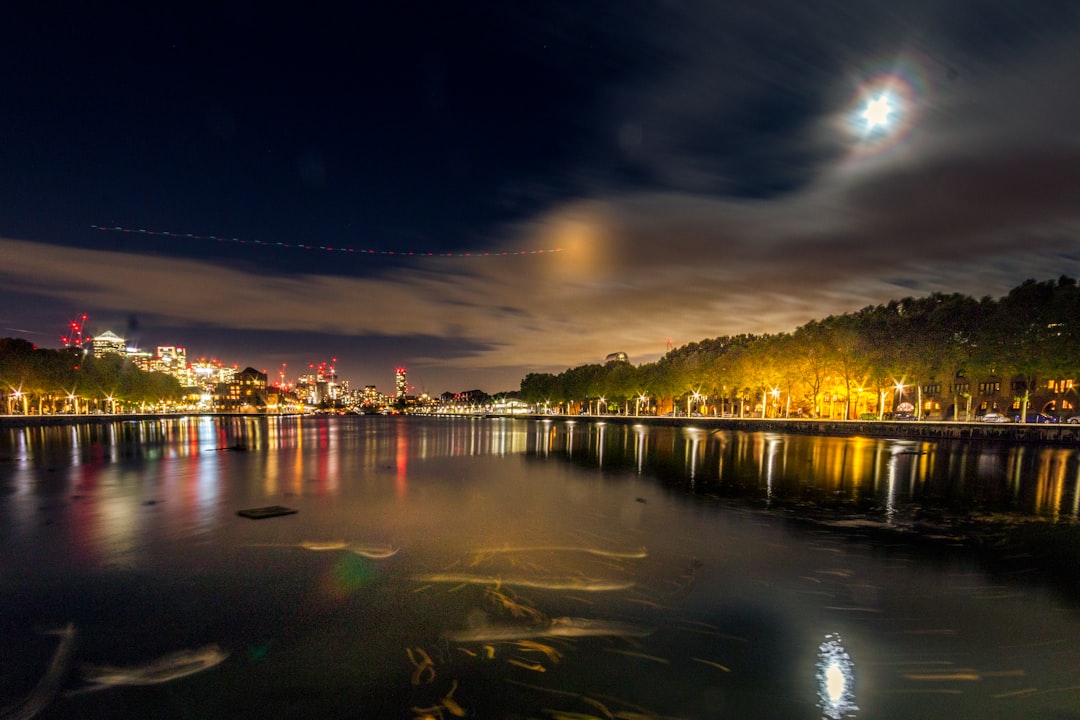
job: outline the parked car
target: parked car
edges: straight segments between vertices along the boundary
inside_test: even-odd
[[[1058,423],[1060,419],[1040,413],[1028,413],[1025,422],[1030,423]],[[1017,414],[1012,417],[1013,422],[1021,422],[1021,416]]]
[[[998,413],[992,412],[988,412],[978,419],[982,422],[991,422],[1000,423],[1009,422],[1008,418]]]
[[[897,412],[893,413],[891,419],[894,421],[913,421],[918,419],[914,413],[910,412]]]
[[[1072,424],[1080,424],[1080,415],[1075,415],[1077,416],[1072,416],[1067,419],[1066,422]]]

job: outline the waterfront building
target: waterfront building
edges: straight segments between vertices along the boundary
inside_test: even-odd
[[[247,367],[236,375],[226,387],[226,392],[221,400],[222,410],[238,412],[264,412],[267,406],[267,375],[251,367]]]

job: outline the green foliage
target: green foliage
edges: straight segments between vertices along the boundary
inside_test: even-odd
[[[904,398],[915,402],[915,387],[932,383],[940,386],[939,398],[952,405],[956,379],[998,377],[1004,380],[1001,393],[1010,394],[1013,380],[1030,389],[1052,378],[1074,378],[1080,368],[1080,289],[1075,280],[1064,276],[1055,281],[1026,281],[999,300],[938,293],[920,298],[907,297],[850,313],[812,321],[789,334],[724,336],[694,342],[672,350],[655,362],[633,367],[625,363],[579,366],[557,374],[531,373],[522,381],[522,397],[530,402],[573,403],[603,396],[610,400],[632,400],[642,394],[685,408],[685,399],[697,392],[709,396],[711,404],[761,401],[762,394],[776,389],[792,400],[793,407],[812,414],[821,410],[825,401],[840,402],[850,418],[856,417],[860,401],[871,403],[900,384],[914,390]]]
[[[0,340],[0,399],[11,400],[17,392],[21,400],[39,410],[61,408],[77,399],[80,404],[95,403],[102,407],[108,402],[138,404],[180,399],[183,394],[177,378],[161,373],[148,373],[141,370],[130,361],[112,353],[97,359],[72,349],[39,349],[24,340],[7,338]]]

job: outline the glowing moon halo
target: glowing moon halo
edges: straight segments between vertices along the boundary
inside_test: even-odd
[[[855,159],[877,156],[900,145],[910,134],[920,114],[922,84],[915,73],[883,72],[866,78],[859,86],[842,117],[841,123],[849,137],[856,141],[853,147]]]

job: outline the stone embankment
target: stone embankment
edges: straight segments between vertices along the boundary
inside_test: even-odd
[[[532,417],[562,420],[600,421],[631,424],[638,423],[666,426],[737,430],[752,432],[796,433],[831,436],[863,436],[933,440],[950,439],[1011,442],[1028,442],[1037,444],[1080,445],[1080,424],[1052,423],[1046,424],[919,421],[863,421],[745,418],[624,416],[620,415],[586,416],[549,416]]]

